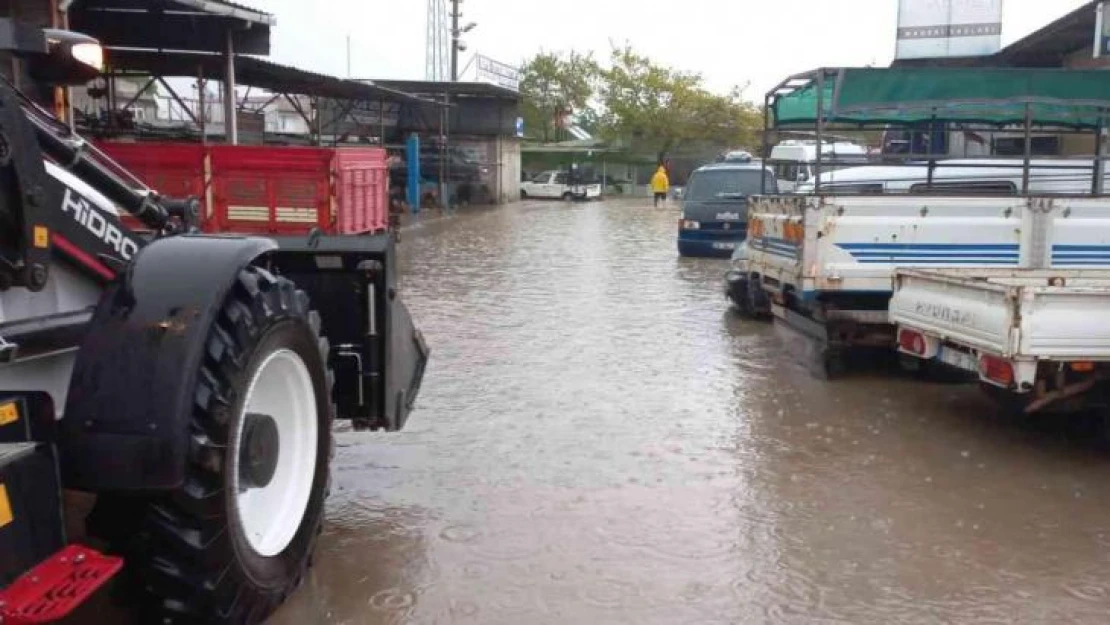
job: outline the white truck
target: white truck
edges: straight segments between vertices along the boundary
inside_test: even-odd
[[[924,270],[898,269],[889,311],[891,323],[897,326],[898,351],[905,357],[925,363],[938,363],[966,371],[979,378],[985,389],[1011,407],[1030,413],[1048,409],[1075,409],[1106,400],[1100,384],[1110,375],[1110,269],[1021,269],[980,267]],[[1106,263],[1110,253],[1110,245],[1067,246],[1067,263]],[[1053,253],[1058,260],[1064,252]]]
[[[775,172],[780,191],[784,193],[793,193],[798,187],[813,179],[817,170],[817,141],[801,140],[785,140],[773,147],[768,162]],[[837,162],[840,168],[852,165],[866,165],[870,157],[867,147],[848,141],[821,141],[821,156],[827,162]]]
[[[959,269],[1086,268],[1101,265],[1110,267],[1110,197],[865,195],[861,196],[812,195],[755,197],[750,206],[748,240],[738,267],[752,287],[768,295],[770,312],[777,318],[818,342],[826,374],[839,371],[844,350],[856,346],[893,346],[897,337],[887,312],[897,272],[909,269]]]
[[[561,199],[566,201],[577,200],[590,200],[599,198],[602,194],[600,183],[586,184],[571,184],[568,171],[550,170],[539,173],[530,180],[520,183],[521,199],[538,198]]]

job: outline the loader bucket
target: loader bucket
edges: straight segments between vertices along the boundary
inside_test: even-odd
[[[430,351],[421,332],[416,328],[409,312],[400,298],[396,296],[391,303],[391,328],[386,371],[386,392],[385,429],[391,431],[399,430],[403,428],[413,407],[421,386]]]

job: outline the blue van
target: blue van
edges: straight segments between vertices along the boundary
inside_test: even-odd
[[[740,160],[728,160],[703,166],[692,173],[684,190],[677,242],[679,254],[683,256],[716,257],[728,258],[746,237],[748,196],[778,193],[777,180],[772,169],[749,158]]]

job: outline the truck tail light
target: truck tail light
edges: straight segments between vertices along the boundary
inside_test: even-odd
[[[925,356],[927,349],[927,342],[924,335],[919,332],[904,328],[899,331],[898,344],[902,351],[921,357]]]
[[[985,354],[980,356],[979,364],[980,374],[982,377],[996,384],[1007,387],[1012,385],[1014,381],[1014,369],[1012,364],[1009,360],[993,355]]]

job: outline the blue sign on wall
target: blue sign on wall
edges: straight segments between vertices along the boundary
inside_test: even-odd
[[[524,119],[521,117],[516,117],[515,132],[517,137],[524,137]]]

